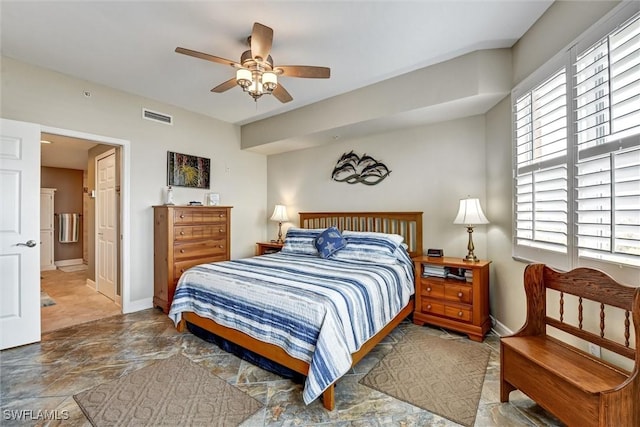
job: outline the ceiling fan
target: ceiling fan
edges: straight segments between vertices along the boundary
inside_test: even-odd
[[[290,102],[293,98],[278,81],[278,76],[305,78],[330,78],[330,68],[314,66],[294,65],[288,65],[274,66],[270,53],[273,39],[273,29],[257,22],[253,26],[252,32],[247,41],[250,48],[241,54],[240,63],[230,60],[204,53],[180,47],[175,48],[175,52],[206,60],[231,66],[236,69],[236,76],[211,89],[214,93],[222,93],[238,85],[256,101],[264,94],[271,94],[282,103]]]

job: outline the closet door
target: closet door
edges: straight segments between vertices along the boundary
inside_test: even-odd
[[[40,240],[41,244],[40,251],[40,270],[55,270],[56,268],[54,261],[54,195],[56,189],[50,188],[41,188],[40,197]]]

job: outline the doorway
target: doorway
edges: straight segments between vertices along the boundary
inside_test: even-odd
[[[129,227],[129,215],[125,210],[128,205],[128,171],[127,154],[129,150],[128,141],[56,128],[42,127],[42,133],[54,138],[72,138],[82,140],[86,143],[85,152],[89,152],[85,167],[88,178],[85,182],[84,197],[89,208],[83,208],[83,225],[88,235],[85,253],[88,266],[87,270],[69,271],[57,270],[41,274],[43,287],[60,291],[60,284],[64,282],[64,291],[57,294],[60,298],[52,298],[59,307],[46,306],[41,308],[43,333],[51,326],[46,323],[47,314],[51,314],[50,320],[56,329],[125,312],[129,293],[128,266],[122,264],[129,249],[128,231]],[[100,163],[108,166],[103,170],[108,176],[106,183],[106,193],[99,188]],[[56,312],[64,311],[69,313],[69,318],[63,321],[56,317]],[[104,224],[110,234],[105,242],[98,234],[104,232]],[[110,212],[106,222],[100,219],[98,212]],[[110,252],[104,256],[104,246],[110,247]],[[98,230],[102,223],[102,229]]]

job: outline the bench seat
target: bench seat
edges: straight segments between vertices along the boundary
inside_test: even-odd
[[[508,351],[516,352],[560,379],[571,383],[584,392],[594,394],[613,389],[624,382],[631,374],[619,368],[608,364],[564,343],[549,336],[525,336],[521,337],[506,337],[502,340]]]
[[[559,272],[541,264],[530,264],[525,270],[524,284],[527,301],[527,317],[523,327],[512,335],[500,338],[500,402],[508,402],[510,392],[518,389],[569,426],[630,427],[640,427],[640,363],[638,352],[640,341],[640,288],[622,285],[601,271],[587,268],[580,268],[567,272]],[[560,331],[613,352],[633,362],[633,370],[629,372],[564,341],[557,338],[550,331]],[[599,316],[600,330],[596,333],[583,328],[583,318]],[[605,326],[605,321],[618,319],[622,323],[621,334],[610,338],[610,326]],[[570,302],[577,302],[576,318],[566,316],[570,311],[565,309]],[[597,302],[600,309],[596,312],[585,310],[584,301]],[[546,304],[558,296],[558,312],[550,312]]]

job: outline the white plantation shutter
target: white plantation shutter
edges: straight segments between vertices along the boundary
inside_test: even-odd
[[[536,262],[543,262],[560,269],[568,269],[583,265],[606,269],[614,266],[637,276],[640,265],[640,15],[638,6],[630,3],[621,5],[619,11],[590,30],[575,45],[557,57],[512,91],[514,142],[514,257]],[[554,63],[556,72],[548,72]]]
[[[556,257],[560,254],[567,254],[568,195],[567,156],[567,103],[566,72],[563,67],[542,83],[516,99],[514,112],[516,149],[515,198],[515,256],[528,258],[540,256],[540,250],[553,252]]]
[[[576,128],[577,169],[576,184],[577,194],[576,241],[578,257],[600,260],[640,267],[640,16],[636,16],[577,56],[575,65],[576,75],[575,82]]]

